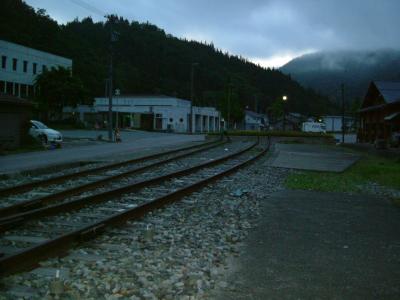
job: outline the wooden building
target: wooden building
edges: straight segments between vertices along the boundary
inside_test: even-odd
[[[10,149],[14,149],[20,146],[23,140],[24,136],[28,134],[29,126],[29,122],[33,108],[33,105],[30,101],[12,96],[4,95],[0,95],[0,150]]]
[[[384,139],[382,140],[390,141],[399,134],[400,130],[400,82],[386,81],[373,81],[370,84],[360,110],[360,128],[358,134],[358,140],[361,142],[367,142],[372,143],[378,140]]]

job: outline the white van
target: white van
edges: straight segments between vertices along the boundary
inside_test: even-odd
[[[322,133],[326,133],[326,126],[324,123],[312,122],[306,122],[302,123],[302,131],[305,132],[311,132]]]

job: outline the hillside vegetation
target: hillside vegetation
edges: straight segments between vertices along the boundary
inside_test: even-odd
[[[258,103],[258,111],[265,112],[272,102],[280,100],[283,94],[289,96],[288,109],[305,114],[316,114],[327,113],[335,109],[328,100],[309,89],[305,89],[298,83],[278,70],[262,68],[241,57],[233,56],[216,49],[214,45],[180,39],[167,34],[161,29],[149,23],[139,23],[111,15],[107,22],[94,22],[89,18],[73,21],[64,25],[60,25],[42,10],[35,10],[20,0],[1,0],[0,5],[0,38],[9,41],[57,54],[73,59],[73,71],[82,81],[92,97],[104,95],[105,87],[105,80],[108,76],[110,26],[113,22],[113,29],[119,33],[119,39],[113,44],[115,62],[114,87],[120,89],[123,94],[163,94],[190,99],[190,75],[192,63],[196,62],[194,87],[196,104],[205,105],[215,105],[226,113],[228,93],[231,98],[231,119],[240,119],[245,105],[255,110],[255,103]]]

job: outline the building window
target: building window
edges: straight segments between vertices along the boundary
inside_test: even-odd
[[[6,69],[7,56],[6,58],[6,56],[2,56],[2,68],[5,69]]]
[[[180,123],[183,123],[183,118],[181,118],[179,119]]]
[[[171,124],[173,122],[173,118],[170,118],[169,121]]]
[[[28,66],[28,62],[27,61],[23,61],[23,72],[25,72],[26,74]]]
[[[15,58],[13,58],[13,71],[17,71],[17,59]]]
[[[46,72],[47,70],[47,66],[43,65],[42,68],[42,72]]]
[[[37,72],[37,63],[33,63],[33,74],[36,74]]]

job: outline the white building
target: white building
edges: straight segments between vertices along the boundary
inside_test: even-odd
[[[323,116],[322,118],[322,122],[325,123],[327,132],[341,132],[342,130],[342,116]],[[354,125],[355,121],[354,118],[345,116],[345,119],[346,131],[349,131],[349,129],[353,128],[355,124]]]
[[[72,68],[72,60],[59,56],[2,40],[0,40],[0,52],[1,62],[0,69],[0,93],[26,98],[33,96],[34,91],[33,87],[36,76],[45,70],[54,67],[61,66],[67,68]]]
[[[212,132],[220,130],[220,112],[212,107],[191,107],[190,101],[168,96],[114,96],[112,108],[114,123],[117,120],[119,127],[126,127],[179,132],[189,132],[191,127],[193,133],[198,132]],[[76,112],[80,114],[80,120],[85,121],[85,114],[97,115],[97,117],[101,116],[102,121],[106,121],[108,114],[108,98],[103,97],[96,98],[93,107],[78,106]],[[192,126],[190,127],[190,120],[191,108],[194,116],[192,120]],[[64,112],[70,112],[65,109]]]
[[[262,130],[268,127],[268,118],[266,115],[257,113],[249,110],[245,110],[244,125],[244,130]]]

